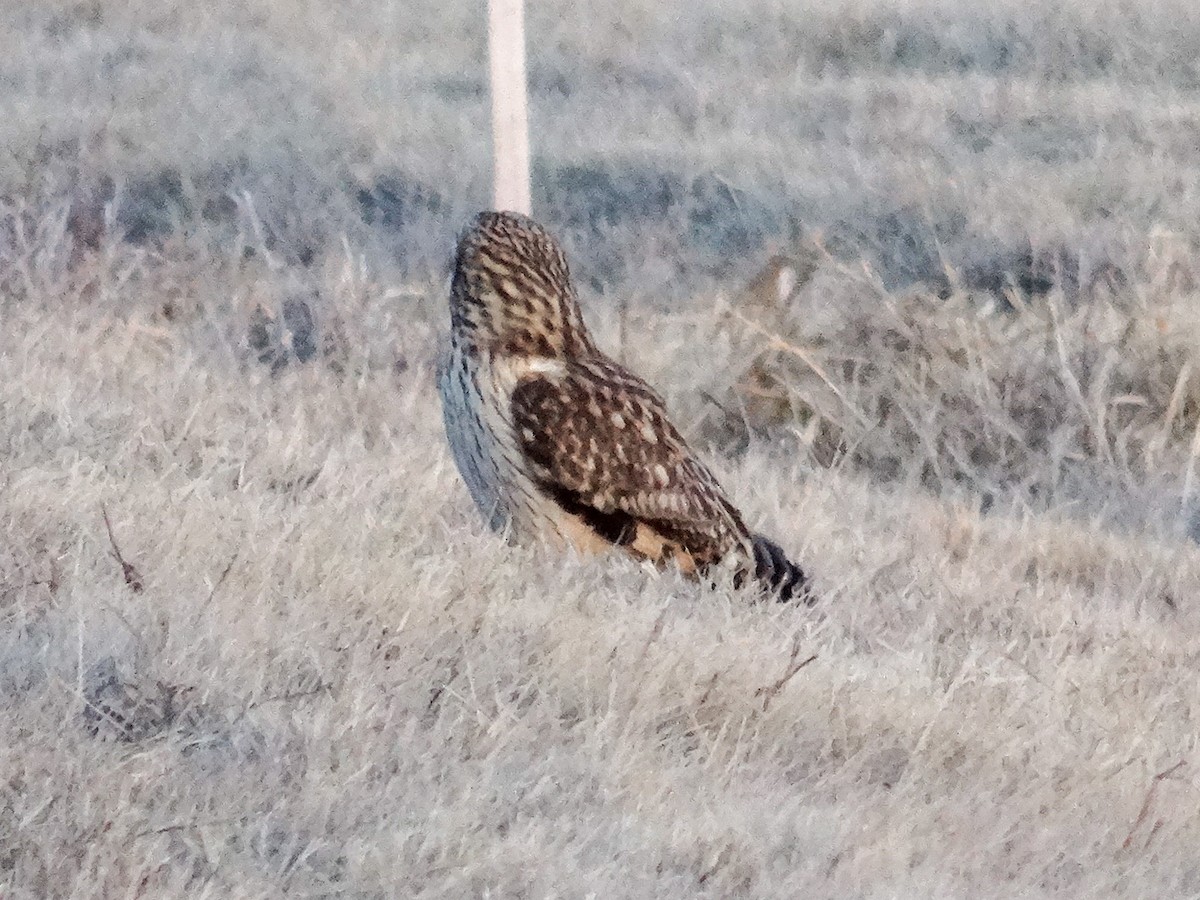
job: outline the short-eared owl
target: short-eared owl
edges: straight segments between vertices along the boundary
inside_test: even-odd
[[[805,574],[774,542],[750,531],[707,467],[694,455],[667,415],[663,401],[648,384],[597,349],[584,323],[563,251],[547,230],[526,216],[507,212],[482,212],[459,237],[450,292],[451,344],[439,378],[446,430],[453,456],[472,497],[492,527],[520,538],[542,538],[589,553],[617,547],[639,558],[677,564],[686,574],[701,574],[726,561],[733,566],[738,584],[750,576],[781,599],[813,600]]]

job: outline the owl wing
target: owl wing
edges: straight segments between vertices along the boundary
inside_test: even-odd
[[[706,568],[736,549],[748,551],[751,539],[741,518],[710,471],[696,458],[666,414],[663,401],[645,382],[607,357],[568,362],[562,371],[532,372],[520,380],[511,398],[511,413],[516,439],[538,487],[596,534],[638,556],[656,560],[675,559],[686,572]]]

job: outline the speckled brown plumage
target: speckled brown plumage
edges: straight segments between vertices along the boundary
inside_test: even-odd
[[[653,388],[596,348],[584,324],[564,254],[552,236],[532,219],[513,213],[480,213],[459,238],[451,289],[451,348],[439,378],[446,429],[453,456],[472,496],[492,527],[520,538],[541,538],[592,553],[618,547],[637,557],[676,564],[687,574],[705,573],[727,560],[741,581],[750,576],[782,599],[812,599],[806,575],[772,541],[750,532],[710,471],[698,460],[669,419],[663,402]]]

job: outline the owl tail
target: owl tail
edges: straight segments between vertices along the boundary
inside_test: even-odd
[[[780,602],[799,601],[811,606],[817,599],[813,591],[810,579],[800,566],[789,559],[778,545],[761,534],[753,534],[752,539],[754,562],[754,577],[767,591],[775,595]]]

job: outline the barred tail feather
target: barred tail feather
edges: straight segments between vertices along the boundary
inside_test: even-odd
[[[754,560],[754,577],[767,591],[773,594],[782,602],[800,601],[807,605],[813,605],[817,599],[812,590],[811,580],[800,566],[790,560],[779,546],[761,534],[753,534],[752,541]]]

